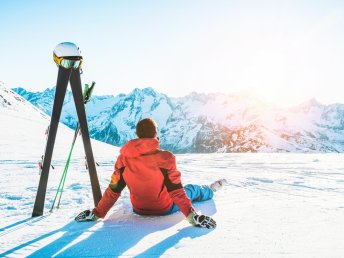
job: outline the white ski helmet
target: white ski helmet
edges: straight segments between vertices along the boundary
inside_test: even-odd
[[[66,69],[70,69],[71,68],[76,69],[80,69],[82,65],[83,59],[81,55],[81,53],[79,49],[74,43],[68,42],[64,42],[57,45],[53,53],[53,58],[58,67],[59,66],[60,66]]]
[[[54,51],[54,55],[59,58],[64,57],[72,57],[76,58],[77,57],[82,58],[81,53],[79,49],[74,43],[68,42],[62,42],[55,47]]]

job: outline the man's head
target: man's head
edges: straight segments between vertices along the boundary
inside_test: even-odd
[[[151,118],[145,118],[138,122],[137,126],[136,127],[136,133],[139,138],[155,138],[157,135],[157,125],[155,121]]]

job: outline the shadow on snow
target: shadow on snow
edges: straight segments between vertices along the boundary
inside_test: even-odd
[[[72,256],[76,257],[85,256],[119,256],[125,253],[140,242],[145,237],[156,232],[163,231],[176,225],[184,218],[181,212],[166,216],[142,216],[132,213],[117,211],[110,215],[105,221],[96,223],[90,222],[80,223],[73,221],[61,228],[48,233],[19,245],[1,254],[0,256],[6,256],[16,251],[40,241],[57,233],[63,233],[62,236],[31,254],[27,257],[61,257]],[[186,223],[186,227],[179,230],[174,234],[163,239],[157,243],[155,238],[154,243],[147,244],[144,251],[138,254],[134,254],[128,253],[129,256],[143,256],[152,255],[157,256],[161,255],[171,248],[178,244],[184,238],[196,238],[208,234],[212,230],[188,226]],[[203,214],[212,215],[217,211],[213,200],[194,204],[194,207]]]

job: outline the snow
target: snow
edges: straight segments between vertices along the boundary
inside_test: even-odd
[[[341,235],[344,229],[343,176],[344,160],[342,154],[222,154],[200,155],[177,155],[179,168],[183,173],[183,183],[207,183],[224,176],[229,182],[228,186],[216,193],[214,200],[195,204],[196,209],[204,214],[210,215],[219,223],[215,231],[191,227],[183,218],[181,213],[160,217],[150,217],[138,216],[131,211],[127,190],[102,222],[78,223],[73,221],[74,216],[80,211],[93,206],[87,172],[77,164],[73,164],[67,182],[60,209],[49,215],[47,205],[45,218],[29,219],[32,209],[34,197],[38,180],[37,169],[29,167],[30,163],[1,164],[1,171],[4,177],[9,179],[1,182],[2,193],[0,210],[2,218],[0,236],[0,255],[41,257],[66,256],[78,257],[83,256],[151,256],[230,257],[341,257],[344,251]],[[111,174],[112,160],[97,170],[101,178],[101,188],[105,189]],[[58,181],[57,175],[52,176],[49,181],[55,185],[48,187],[47,204],[51,203]],[[55,170],[62,171],[62,163]]]
[[[39,179],[37,163],[44,149],[45,140],[44,131],[48,123],[48,118],[43,116],[36,110],[25,102],[25,114],[21,108],[24,104],[18,102],[17,108],[0,107],[0,171],[1,175],[0,188],[0,257],[152,257],[162,256],[167,257],[342,257],[344,252],[343,238],[344,222],[344,154],[292,154],[288,153],[224,154],[187,154],[177,155],[177,162],[182,175],[183,183],[208,184],[219,178],[226,178],[229,184],[216,193],[213,200],[195,204],[195,208],[201,213],[212,216],[219,226],[213,230],[191,227],[180,212],[167,216],[140,216],[133,213],[130,203],[128,189],[124,190],[121,197],[103,220],[98,222],[76,223],[73,218],[82,210],[94,207],[88,173],[85,168],[82,141],[78,139],[65,186],[60,208],[51,213],[49,211],[62,172],[73,133],[70,129],[60,124],[53,158],[54,170],[50,170],[44,216],[31,219],[31,214]],[[92,140],[95,160],[101,164],[97,169],[102,191],[106,188],[113,170],[113,165],[118,154],[118,148]]]

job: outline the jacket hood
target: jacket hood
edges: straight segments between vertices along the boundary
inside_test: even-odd
[[[140,138],[138,139],[130,140],[121,148],[120,153],[122,155],[128,157],[136,157],[153,152],[157,151],[159,148],[159,142],[157,139],[153,138]]]

